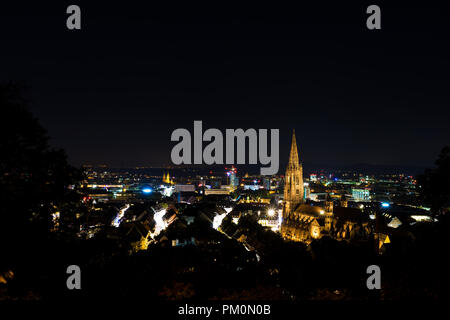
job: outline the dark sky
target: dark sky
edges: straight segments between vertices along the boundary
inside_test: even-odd
[[[449,84],[450,52],[448,12],[437,4],[422,2],[429,7],[412,6],[406,2],[395,7],[379,2],[382,12],[382,30],[372,31],[366,28],[366,7],[373,2],[321,2],[314,6],[255,5],[246,8],[226,2],[217,2],[217,6],[200,6],[170,4],[166,7],[128,1],[118,4],[76,1],[48,4],[37,3],[30,5],[19,1],[12,5],[0,4],[0,81],[17,80],[28,87],[31,109],[48,131],[53,145],[66,150],[72,163],[104,163],[114,166],[157,165],[170,162],[170,133],[177,128],[192,129],[194,120],[202,120],[205,128],[279,128],[281,133],[280,162],[287,161],[291,130],[295,127],[301,160],[311,163],[346,165],[357,163],[410,165],[431,165],[442,147],[450,142],[450,88]],[[66,27],[66,7],[71,4],[79,4],[82,11],[82,31],[69,31]]]

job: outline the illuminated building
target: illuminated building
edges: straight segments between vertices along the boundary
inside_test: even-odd
[[[271,178],[269,177],[264,176],[263,181],[263,185],[266,190],[270,190],[271,188]]]
[[[272,231],[277,232],[280,230],[281,222],[282,210],[268,209],[266,214],[258,219],[258,223],[263,226],[266,227],[270,228]]]
[[[193,185],[187,185],[177,184],[176,186],[175,184],[174,192],[195,192],[195,186]]]
[[[340,206],[343,207],[348,207],[348,201],[346,197],[344,196],[346,195],[342,195],[340,201]]]
[[[229,187],[227,188],[226,186],[222,186],[222,188],[218,189],[205,189],[205,195],[229,195],[230,193],[231,192]]]
[[[256,191],[260,189],[260,186],[258,185],[244,185],[243,188],[245,190],[251,190]]]
[[[289,161],[285,176],[284,204],[282,221],[281,222],[281,234],[284,239],[309,243],[314,239],[318,239],[326,235],[330,236],[337,239],[358,239],[366,237],[370,232],[368,225],[368,218],[358,209],[343,207],[334,207],[333,201],[329,195],[325,193],[325,200],[321,206],[315,206],[304,203],[304,187],[302,173],[302,167],[299,161],[296,142],[294,133],[293,135]],[[347,204],[344,197],[344,201],[340,204]]]
[[[303,175],[303,171],[302,166],[299,162],[296,140],[294,130],[292,137],[292,141],[290,155],[288,164],[285,175],[284,198],[284,209],[283,216],[290,214],[295,208],[299,204],[303,202],[304,194]]]
[[[235,173],[237,173],[236,168],[232,167],[232,169],[231,170],[227,172],[227,174],[229,177],[229,184],[230,188],[234,190],[235,188],[239,186],[239,180]]]
[[[352,196],[355,202],[356,201],[369,201],[370,199],[370,189],[366,188],[362,189],[352,189]]]
[[[173,179],[170,178],[170,175],[168,171],[166,176],[165,172],[163,175],[163,179],[162,182],[168,184],[174,184]]]
[[[305,199],[309,199],[310,198],[310,194],[311,190],[309,184],[310,183],[304,183],[304,197]]]

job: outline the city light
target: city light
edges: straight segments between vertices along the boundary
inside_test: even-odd
[[[166,213],[166,209],[164,209],[157,211],[152,207],[153,212],[154,210],[154,215],[153,217],[155,221],[155,230],[153,234],[151,235],[153,239],[156,236],[163,230],[167,227],[167,224],[163,218]]]
[[[430,216],[420,215],[413,215],[410,217],[419,222],[426,221],[432,221],[432,218]]]
[[[37,6],[9,6],[1,12],[7,28],[2,43],[9,53],[0,62],[0,107],[4,110],[0,146],[0,194],[3,198],[0,224],[0,300],[12,305],[24,300],[43,305],[48,301],[67,302],[86,297],[104,311],[142,308],[148,318],[164,315],[182,318],[279,318],[296,311],[297,318],[306,304],[334,303],[335,307],[313,309],[319,317],[326,310],[334,318],[342,314],[341,308],[364,318],[375,301],[377,313],[390,317],[381,304],[389,305],[404,313],[422,309],[433,317],[449,292],[443,287],[450,277],[445,256],[449,246],[450,186],[450,125],[449,91],[444,76],[450,73],[448,34],[444,5],[425,2],[394,7],[375,1],[361,4],[302,6],[302,14],[281,4],[229,12],[219,5],[211,10],[215,24],[194,6],[158,11],[158,17],[146,18],[143,13],[155,11],[150,2],[107,7],[108,16],[96,14],[105,6],[75,2],[79,5]],[[23,50],[27,41],[34,40],[38,22],[46,28],[45,32],[64,36],[35,50]],[[58,54],[61,41],[70,41],[76,37],[84,40],[74,45],[77,54]],[[369,308],[360,313],[349,304],[362,302]],[[100,40],[93,26],[104,26]],[[44,19],[48,14],[56,15],[50,26]],[[301,27],[306,37],[296,41]],[[213,300],[226,301],[217,305],[203,302]],[[105,309],[99,305],[103,299],[109,302]]]
[[[173,186],[162,186],[161,190],[160,191],[161,194],[167,197],[169,197],[173,194],[174,188]]]
[[[218,214],[214,217],[213,222],[213,228],[217,230],[221,224],[223,219],[224,219],[227,214],[228,213],[224,213],[222,214]]]
[[[113,219],[112,225],[116,227],[119,227],[121,220],[125,214],[125,212],[129,209],[130,205],[131,204],[126,204],[123,208],[122,207],[114,220]]]

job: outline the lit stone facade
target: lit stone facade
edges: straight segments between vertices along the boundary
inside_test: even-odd
[[[299,159],[295,135],[295,131],[292,137],[292,141],[290,154],[289,161],[286,171],[285,175],[284,200],[283,217],[286,218],[286,214],[290,213],[296,208],[298,204],[302,203],[304,198],[303,173],[302,165],[300,164]]]
[[[347,208],[347,200],[343,200],[340,207],[334,207],[333,202],[329,199],[321,206],[315,206],[304,203],[303,169],[299,161],[295,133],[293,133],[289,162],[286,170],[285,181],[283,216],[281,227],[281,235],[287,240],[298,241],[309,243],[314,239],[318,239],[324,236],[329,236],[340,240],[345,239],[365,239],[371,231],[370,230],[367,217],[363,215],[361,210],[353,208]]]

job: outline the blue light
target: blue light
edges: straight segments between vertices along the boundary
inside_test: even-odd
[[[391,205],[388,203],[384,202],[380,204],[382,205],[381,206],[385,208],[389,207]]]
[[[151,193],[152,191],[152,189],[150,188],[146,188],[142,189],[142,192],[145,193]]]

